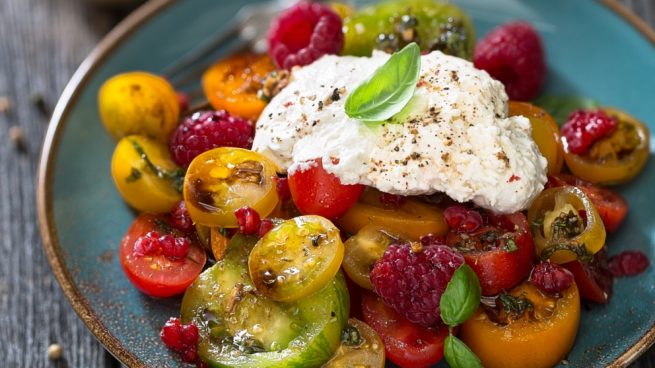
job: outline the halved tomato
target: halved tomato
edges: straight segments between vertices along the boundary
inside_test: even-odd
[[[289,182],[289,186],[293,200],[296,206],[301,213],[311,215],[317,215],[325,217],[329,219],[334,219],[344,214],[357,200],[365,187],[359,184],[353,185],[346,185],[342,184],[338,177],[326,171],[323,167],[321,159],[316,159],[307,163],[303,169],[299,169],[289,174],[288,178]]]
[[[572,175],[560,173],[555,175],[548,175],[547,188],[564,186],[569,185],[577,187],[585,193],[598,211],[606,230],[611,233],[617,231],[627,214],[628,210],[628,203],[621,195],[615,192],[578,178]]]
[[[278,202],[278,195],[275,189],[275,181],[277,177],[275,164],[259,153],[245,149],[229,147],[220,147],[205,152],[197,156],[190,164],[184,179],[183,195],[190,215],[194,223],[212,227],[223,227],[234,228],[239,226],[234,213],[237,209],[247,206],[253,208],[263,218],[269,215],[274,209]]]
[[[394,363],[403,368],[415,368],[428,367],[440,361],[443,357],[444,340],[448,335],[448,328],[443,325],[433,328],[427,328],[411,323],[399,314],[392,308],[388,306],[377,296],[371,292],[365,291],[362,297],[362,308],[364,321],[376,331],[384,343],[386,357]]]
[[[206,262],[206,253],[194,240],[190,239],[191,244],[185,258],[177,259],[172,259],[161,254],[157,254],[142,256],[135,254],[134,249],[136,240],[152,231],[157,231],[160,235],[173,234],[177,236],[183,236],[172,228],[165,217],[148,214],[142,214],[135,219],[121,242],[119,251],[121,264],[126,275],[135,287],[147,295],[158,297],[169,297],[183,293],[201,272]]]
[[[573,273],[575,281],[579,289],[581,299],[583,299],[602,304],[607,304],[612,294],[612,286],[613,278],[608,268],[606,251],[603,249],[595,254],[591,261],[587,263],[582,262],[578,260],[561,265]]]
[[[412,240],[418,241],[423,235],[445,236],[448,231],[448,226],[445,222],[442,209],[434,204],[426,203],[416,198],[408,197],[395,207],[384,204],[381,198],[384,194],[372,188],[367,188],[356,203],[343,215],[335,221],[341,229],[351,234],[355,234],[364,227],[370,224],[378,226],[388,230],[406,235]]]
[[[447,244],[459,250],[463,255],[467,264],[473,269],[479,279],[483,295],[495,295],[502,291],[511,289],[527,277],[531,269],[535,256],[535,249],[526,217],[521,212],[508,215],[496,215],[488,213],[488,225],[483,227],[472,233],[464,233],[451,229],[447,237]]]
[[[650,134],[646,125],[630,115],[617,109],[607,108],[600,109],[616,120],[617,126],[611,134],[595,142],[587,154],[583,155],[576,154],[568,151],[566,143],[564,145],[566,164],[574,175],[588,181],[599,184],[608,185],[619,184],[629,181],[638,175],[644,167],[648,159],[650,146]]]

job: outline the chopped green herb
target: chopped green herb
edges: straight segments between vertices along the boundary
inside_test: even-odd
[[[581,262],[588,262],[593,258],[593,254],[589,253],[586,248],[584,244],[571,243],[563,242],[559,243],[554,243],[548,246],[541,252],[540,256],[541,260],[545,260],[549,259],[552,255],[558,251],[563,250],[567,250],[573,252]]]
[[[574,237],[580,234],[584,231],[584,225],[580,216],[572,211],[567,212],[569,213],[561,213],[558,217],[554,219],[551,226],[552,230],[552,239],[569,239]]]
[[[514,252],[518,250],[518,247],[516,243],[513,239],[507,239],[503,248],[504,251],[509,253]]]
[[[519,317],[529,310],[533,310],[533,304],[526,298],[524,296],[518,297],[508,294],[500,294],[498,299],[501,303],[503,309],[506,313],[511,315],[515,317]]]
[[[360,332],[354,326],[348,325],[342,330],[341,339],[342,343],[348,346],[359,346],[362,342],[362,338]]]
[[[144,161],[148,169],[158,177],[170,180],[172,185],[174,189],[180,193],[182,192],[183,182],[184,182],[185,170],[180,169],[173,171],[169,171],[161,168],[153,164],[143,148],[136,140],[130,139],[130,142],[136,151]]]
[[[138,169],[134,168],[132,168],[129,176],[127,176],[125,180],[129,183],[134,182],[140,179],[142,175],[142,174]]]

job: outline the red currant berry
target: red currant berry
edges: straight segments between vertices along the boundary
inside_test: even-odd
[[[259,215],[256,210],[249,207],[243,207],[235,211],[235,215],[239,226],[239,231],[244,234],[251,235],[257,234],[259,231],[261,220]]]
[[[617,277],[626,276],[633,276],[641,273],[648,267],[650,263],[646,255],[642,252],[632,250],[634,251],[625,251],[611,257],[608,262],[608,267],[613,276]]]
[[[549,262],[541,262],[534,267],[530,276],[530,281],[543,291],[549,293],[557,293],[565,290],[569,288],[573,282],[574,278],[573,274],[567,269],[557,264]]]
[[[276,190],[279,198],[281,202],[285,202],[291,198],[291,194],[289,186],[288,178],[284,177],[278,177],[276,180]]]
[[[171,223],[174,228],[181,231],[186,233],[190,232],[194,229],[194,225],[186,206],[185,201],[182,200],[175,206],[171,213]]]

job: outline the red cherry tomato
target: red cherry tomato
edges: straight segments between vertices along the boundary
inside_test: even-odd
[[[607,232],[615,232],[620,226],[628,212],[628,205],[626,200],[619,194],[610,190],[568,174],[556,174],[548,177],[547,188],[569,185],[577,187],[584,192],[591,201],[598,211]]]
[[[607,265],[607,260],[606,251],[603,249],[593,255],[592,262],[586,263],[576,260],[562,265],[573,273],[575,281],[579,290],[581,298],[587,300],[603,304],[607,304],[612,294],[612,283],[613,279]]]
[[[342,215],[355,204],[365,187],[362,185],[343,185],[337,177],[324,169],[322,164],[321,159],[316,159],[311,163],[307,163],[309,167],[302,171],[297,170],[289,175],[289,186],[293,200],[299,210],[304,214],[320,215],[329,219],[334,219]]]
[[[384,304],[380,298],[371,292],[365,291],[362,297],[362,309],[364,321],[376,331],[384,343],[386,357],[401,368],[415,368],[428,367],[435,364],[443,358],[443,347],[444,341],[448,334],[448,328],[443,325],[437,328],[427,328],[411,323],[401,316],[392,308]]]
[[[488,296],[497,294],[504,290],[509,290],[523,281],[531,270],[535,255],[535,251],[530,230],[525,216],[521,212],[508,215],[501,215],[487,214],[488,224],[471,233],[464,233],[451,229],[446,240],[448,245],[457,249],[463,254],[466,262],[474,271],[477,275],[481,284],[482,294]]]
[[[148,295],[156,297],[169,297],[183,293],[201,272],[206,262],[206,252],[192,240],[185,258],[174,260],[159,253],[145,256],[134,255],[134,247],[137,239],[151,231],[156,231],[162,235],[170,233],[176,236],[182,236],[172,229],[164,217],[147,214],[142,214],[135,219],[123,239],[120,246],[120,258],[122,267],[127,277],[137,289]]]

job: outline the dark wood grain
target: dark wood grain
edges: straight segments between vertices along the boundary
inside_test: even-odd
[[[82,0],[0,0],[0,97],[8,97],[12,105],[8,112],[0,112],[0,366],[9,368],[20,367],[115,367],[120,365],[102,347],[80,321],[63,295],[48,265],[37,229],[35,209],[35,176],[41,142],[47,125],[49,110],[54,104],[76,67],[105,33],[124,15],[124,11],[91,8]],[[655,3],[651,0],[621,0],[653,26],[655,24]],[[11,126],[19,126],[25,137],[24,150],[16,149],[9,139]],[[52,342],[63,346],[64,359],[53,363],[47,358],[46,349]],[[655,350],[651,349],[635,366],[643,368],[655,368]],[[41,96],[45,105],[40,107],[33,100]]]

